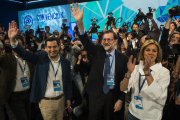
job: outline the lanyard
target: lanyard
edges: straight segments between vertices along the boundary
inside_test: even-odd
[[[153,37],[154,33],[155,32],[151,32],[151,37]],[[153,34],[152,35],[152,33],[153,33]]]
[[[59,61],[57,71],[55,72],[53,65],[51,61],[50,59],[50,62],[53,70],[55,74],[55,78],[56,80],[56,76],[60,65],[60,59]]]
[[[141,78],[141,74],[139,72],[139,93],[140,93],[143,86],[145,82],[146,78],[144,79],[142,85],[140,85]],[[150,72],[152,71],[151,69]]]
[[[19,61],[17,60],[21,69],[22,73],[24,74],[26,66],[26,62],[25,60],[24,70],[22,67]]]
[[[110,72],[113,64],[115,54],[115,50],[114,52],[113,59],[110,66]],[[108,60],[108,59],[107,58],[107,60]],[[109,58],[109,60],[110,60],[110,59]],[[110,62],[109,61],[109,63],[110,63]]]

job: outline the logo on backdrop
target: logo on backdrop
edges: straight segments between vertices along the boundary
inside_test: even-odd
[[[33,24],[33,18],[29,15],[27,15],[24,19],[24,23],[25,25],[29,25],[31,27]]]

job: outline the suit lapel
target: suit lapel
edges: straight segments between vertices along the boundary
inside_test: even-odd
[[[119,62],[122,62],[117,60],[120,60],[120,56],[118,55],[116,54],[118,54],[116,50],[115,51],[115,83],[116,83],[118,72],[119,64],[120,66]]]
[[[65,72],[66,67],[64,63],[63,65],[64,61],[64,58],[60,56],[60,59],[62,71],[62,80],[64,85],[65,80],[64,82],[65,78],[64,79],[65,75],[64,76]],[[69,67],[69,69],[70,69],[70,68]]]

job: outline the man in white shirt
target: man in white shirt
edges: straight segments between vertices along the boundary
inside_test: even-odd
[[[45,42],[45,50],[47,51],[42,51],[35,54],[29,52],[22,48],[14,37],[17,35],[18,31],[17,25],[15,21],[11,21],[13,22],[9,23],[9,28],[8,35],[10,39],[11,45],[14,51],[20,56],[24,59],[32,63],[35,67],[35,71],[32,86],[31,92],[30,101],[34,103],[39,103],[40,110],[44,120],[63,120],[63,114],[65,102],[66,99],[67,107],[65,108],[67,108],[71,105],[70,100],[72,97],[72,85],[70,73],[70,62],[64,58],[59,56],[59,44],[60,44],[58,39],[53,37],[49,37]]]

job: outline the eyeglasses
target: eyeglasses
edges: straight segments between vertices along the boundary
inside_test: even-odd
[[[103,39],[101,40],[105,42],[107,40],[109,42],[115,39]]]

